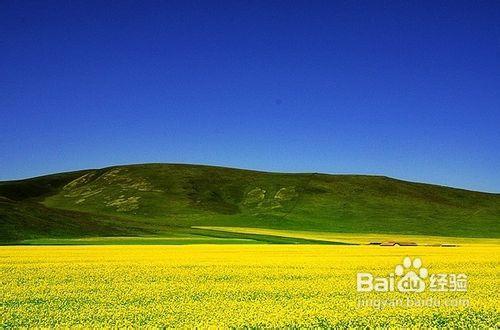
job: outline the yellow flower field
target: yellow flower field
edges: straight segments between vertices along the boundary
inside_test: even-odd
[[[499,327],[500,247],[493,245],[475,245],[451,248],[431,247],[330,246],[321,245],[200,245],[178,246],[133,246],[0,247],[0,320],[3,327],[117,326],[216,327],[299,327],[410,326]],[[356,273],[367,272],[382,276],[389,275],[405,256],[419,257],[430,273],[465,273],[468,278],[467,292],[424,292],[420,293],[376,292],[356,292]],[[458,306],[394,306],[366,305],[372,301],[384,302],[407,300],[454,303]]]

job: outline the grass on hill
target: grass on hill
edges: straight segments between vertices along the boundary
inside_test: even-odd
[[[148,164],[115,167],[58,174],[24,180],[0,182],[0,241],[17,242],[24,240],[121,236],[153,236],[167,237],[172,233],[181,231],[188,237],[200,238],[221,235],[221,231],[195,229],[190,227],[242,227],[274,230],[398,235],[424,235],[458,237],[500,237],[500,194],[491,194],[403,181],[379,176],[271,173],[207,166],[171,164]],[[279,238],[261,233],[238,233],[226,231],[222,239],[268,242],[283,242],[283,237]],[[307,243],[308,239],[303,237],[286,237],[295,243]],[[180,240],[169,239],[165,242],[176,242]],[[183,237],[182,242],[190,240]]]

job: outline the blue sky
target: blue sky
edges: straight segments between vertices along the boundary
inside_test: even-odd
[[[500,3],[496,1],[404,1],[196,1],[114,1],[50,1],[44,2],[2,1],[0,7],[0,181],[55,172],[130,163],[161,162],[199,163],[275,171],[378,174],[411,180],[500,193]]]

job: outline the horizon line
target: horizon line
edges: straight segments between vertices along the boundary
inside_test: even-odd
[[[349,172],[338,172],[334,173],[330,172],[302,172],[280,171],[273,171],[256,169],[239,167],[223,165],[219,165],[196,163],[159,162],[149,162],[147,163],[123,163],[117,164],[94,168],[87,168],[72,170],[66,170],[59,172],[41,173],[43,174],[26,177],[10,179],[0,179],[0,183],[29,180],[54,175],[87,171],[108,169],[118,167],[153,165],[160,165],[199,166],[221,168],[253,172],[274,174],[309,175],[351,176],[362,176],[386,178],[388,179],[405,182],[417,184],[429,185],[446,188],[478,193],[494,195],[500,195],[500,192],[476,190],[448,185],[422,181],[414,181],[390,176],[385,174],[365,173],[362,174]]]

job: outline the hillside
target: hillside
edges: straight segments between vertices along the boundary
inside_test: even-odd
[[[36,238],[156,235],[203,235],[219,237],[221,233],[203,233],[191,226],[242,227],[352,233],[375,233],[470,237],[500,237],[500,194],[490,194],[432,185],[408,182],[377,176],[269,173],[208,166],[169,164],[146,164],[114,167],[59,174],[23,180],[0,182],[0,240],[5,242]]]

